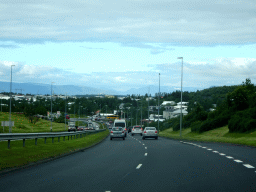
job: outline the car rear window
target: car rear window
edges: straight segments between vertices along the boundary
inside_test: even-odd
[[[156,128],[146,128],[146,130],[156,130]]]
[[[136,129],[141,129],[141,127],[133,127]]]
[[[122,131],[124,129],[122,128],[112,128],[113,131]]]
[[[122,123],[117,123],[116,121],[115,126],[120,127],[125,127],[125,123],[120,122]]]

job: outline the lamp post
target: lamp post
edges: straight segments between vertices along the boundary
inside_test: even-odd
[[[149,99],[150,87],[149,87],[148,100],[148,117],[147,126],[149,126]]]
[[[159,87],[158,100],[158,134],[159,132],[159,113],[160,107],[159,103],[160,91],[160,72],[159,74]]]
[[[180,118],[180,138],[182,135],[181,131],[182,129],[182,87],[183,73],[183,57],[179,57],[176,59],[182,59],[182,63],[181,74],[181,103]]]
[[[2,95],[1,97],[1,113],[2,111]],[[0,90],[3,92],[5,90]]]
[[[55,82],[52,82],[51,85],[51,133],[52,131],[52,84]]]
[[[66,92],[65,99],[65,116],[64,114],[65,118],[65,130],[66,128],[66,104],[67,94]]]
[[[16,65],[11,65],[11,76],[10,89],[10,106],[9,119],[9,133],[11,133],[11,126],[12,128],[11,123],[11,103],[12,93],[11,95],[12,87],[12,67]]]

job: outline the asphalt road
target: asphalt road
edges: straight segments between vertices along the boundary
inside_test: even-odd
[[[110,142],[109,137],[104,141],[98,145],[83,152],[76,153],[66,157],[30,168],[8,174],[0,177],[0,191],[11,192],[45,191],[78,192],[82,191],[95,192],[104,192],[108,191],[115,192],[148,192],[191,191],[195,192],[204,191],[231,192],[240,191],[256,191],[256,149],[254,148],[217,143],[182,142],[177,140],[171,140],[163,138],[142,140],[140,135],[131,137],[130,133],[125,140],[119,139],[114,139]]]

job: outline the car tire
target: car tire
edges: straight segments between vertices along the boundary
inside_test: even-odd
[[[123,140],[125,140],[125,137],[123,137]]]
[[[158,138],[159,137],[154,138],[157,140]]]
[[[142,140],[145,140],[145,137],[142,137]]]
[[[142,137],[142,134],[141,135]]]
[[[112,140],[112,138],[109,139]]]
[[[133,133],[132,136],[134,135]]]

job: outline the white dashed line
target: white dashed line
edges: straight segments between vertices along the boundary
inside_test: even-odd
[[[229,156],[225,156],[228,157],[226,158],[233,159],[233,157]]]
[[[242,163],[244,161],[237,160],[233,160],[238,163]]]
[[[256,168],[248,164],[243,164],[245,167],[250,168]]]
[[[147,149],[147,147],[144,148]]]
[[[207,147],[203,147],[201,148],[205,148]]]
[[[212,151],[215,153],[220,153],[217,151]]]
[[[206,149],[209,150],[213,150],[211,149]]]
[[[137,169],[139,169],[142,165],[143,164],[139,164],[136,168]]]
[[[147,153],[145,153],[145,156],[147,156]]]
[[[144,144],[143,143],[143,145],[144,145]]]
[[[139,142],[141,143],[140,140]]]
[[[219,153],[221,155],[225,155],[227,154]]]

